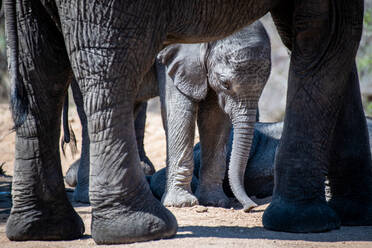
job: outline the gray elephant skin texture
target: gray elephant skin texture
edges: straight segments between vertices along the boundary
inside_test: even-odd
[[[244,187],[247,195],[256,197],[257,198],[264,198],[272,195],[274,184],[274,162],[276,150],[278,146],[283,129],[283,122],[271,123],[256,122],[254,136],[247,166],[244,175]],[[165,168],[163,168],[150,177],[150,186],[154,195],[160,200],[165,190],[165,176],[166,178]],[[200,146],[199,143],[194,146],[194,172],[191,185],[192,191],[195,192],[199,183],[198,179],[199,175],[200,161]],[[229,197],[234,197],[229,184],[228,174],[226,172],[223,182],[223,187],[225,194]],[[227,148],[227,159],[226,163],[229,164],[232,145],[232,135],[230,135],[229,142]],[[367,117],[367,122],[369,134],[369,141],[372,145],[372,120]],[[332,197],[326,188],[326,197],[330,199]]]
[[[4,4],[11,82],[11,105],[16,133],[16,149],[12,190],[13,206],[6,227],[6,236],[12,240],[55,240],[80,238],[84,232],[83,222],[67,200],[63,181],[59,153],[60,118],[65,94],[72,77],[76,78],[83,97],[89,141],[89,198],[92,208],[91,234],[97,244],[127,243],[173,237],[178,227],[175,217],[152,195],[140,165],[134,128],[134,104],[141,80],[150,69],[158,52],[166,45],[174,43],[199,43],[221,39],[250,24],[270,11],[284,44],[291,52],[285,120],[282,137],[275,158],[275,183],[272,201],[263,216],[263,227],[273,230],[295,232],[318,232],[338,228],[342,225],[372,225],[372,183],[371,156],[366,122],[362,107],[355,58],[361,36],[363,20],[363,1],[329,0],[280,1],[274,0],[221,1],[141,0],[137,1],[117,0],[90,1],[60,0],[5,0]],[[324,194],[324,178],[327,173],[333,198],[327,203]]]
[[[252,24],[223,39],[211,42],[198,44],[173,44],[168,46],[158,54],[157,70],[167,145],[167,182],[162,202],[165,206],[186,207],[198,204],[225,207],[229,206],[229,198],[223,193],[222,183],[226,168],[226,146],[230,133],[231,122],[235,130],[229,168],[230,184],[235,196],[242,204],[245,211],[257,206],[246,194],[244,190],[243,174],[245,169],[252,141],[258,101],[270,74],[271,66],[271,59],[270,40],[261,22],[257,21]],[[199,186],[194,196],[190,189],[193,170],[193,150],[196,121],[199,130],[201,151],[201,164],[199,172]]]
[[[240,154],[249,154],[252,138],[258,100],[269,76],[271,68],[271,58],[269,38],[261,22],[257,21],[238,32],[224,39],[209,43],[193,44],[178,44],[170,45],[159,53],[156,73],[158,81],[150,74],[154,71],[149,72],[139,86],[148,92],[136,97],[137,105],[142,106],[141,100],[146,100],[146,95],[150,97],[159,92],[164,125],[166,130],[168,155],[167,195],[163,201],[164,205],[181,207],[198,204],[228,207],[229,201],[222,189],[222,180],[225,173],[226,148],[230,127],[230,118],[233,123],[239,121],[237,128],[249,130],[241,135],[247,141],[240,146],[248,148],[243,150],[234,150]],[[88,178],[89,166],[87,158],[83,158],[80,163],[76,162],[71,166],[66,176],[66,181],[71,186],[77,185],[74,194],[75,201],[88,202],[88,182],[83,179]],[[192,162],[192,149],[196,118],[200,130],[203,147],[203,167],[201,168],[199,189],[196,193],[197,198],[191,193],[189,180],[194,166]],[[231,164],[234,169],[232,183],[238,198],[247,211],[255,205],[246,195],[243,188],[243,181],[239,182],[240,177],[236,176],[243,172],[247,158]],[[144,151],[143,142],[146,114],[146,105],[137,114],[135,109],[135,128],[139,153],[142,163],[153,167]],[[79,115],[83,117],[83,103],[80,92],[76,92],[75,82],[72,82],[72,88]],[[88,147],[82,147],[82,156],[89,153],[85,151]],[[237,136],[235,140],[243,139]],[[83,129],[87,126],[82,123]],[[157,89],[153,84],[159,85]],[[151,94],[149,89],[154,89]],[[83,135],[83,140],[88,138]]]
[[[65,181],[70,186],[75,187],[73,195],[74,201],[85,203],[89,203],[89,174],[90,170],[89,149],[89,139],[87,121],[86,115],[84,109],[84,105],[82,93],[75,79],[72,80],[70,85],[79,118],[82,128],[82,134],[81,157],[71,165],[66,173]],[[137,148],[140,159],[140,165],[146,175],[152,175],[155,171],[153,164],[151,162],[147,156],[144,149],[144,135],[146,118],[147,100],[159,95],[156,77],[155,66],[145,75],[145,76],[140,85],[140,89],[135,101],[133,113]],[[70,132],[68,124],[68,111],[63,111],[63,122],[64,140],[66,140],[66,133]],[[64,104],[64,110],[66,105],[68,105],[68,98],[66,98]]]
[[[257,122],[255,126],[255,130],[249,157],[244,174],[244,187],[247,195],[262,198],[272,195],[274,184],[274,163],[275,153],[280,140],[281,135],[283,128],[283,122],[273,123],[265,123]],[[150,187],[155,197],[160,200],[165,192],[166,174],[165,167],[151,176]],[[194,160],[194,171],[191,186],[192,192],[196,192],[199,182],[199,172],[201,159],[200,150],[200,142],[194,146],[193,154]],[[225,173],[223,181],[223,188],[224,192],[229,198],[234,196],[229,184],[228,173]],[[227,147],[227,152],[226,163],[228,166],[231,154],[233,135],[231,133]]]

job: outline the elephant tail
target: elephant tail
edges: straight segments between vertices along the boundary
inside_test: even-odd
[[[7,43],[9,51],[8,55],[9,57],[8,61],[9,63],[9,71],[11,79],[11,92],[10,96],[11,108],[14,124],[13,129],[17,129],[24,123],[26,119],[28,114],[29,102],[25,86],[19,73],[19,59],[18,36],[17,24],[16,7],[16,1],[10,0],[4,0],[4,6],[5,22],[7,33]]]
[[[77,154],[77,150],[76,137],[72,128],[68,121],[69,101],[69,99],[68,92],[65,97],[62,116],[63,122],[62,120],[63,126],[63,130],[64,134],[61,140],[61,147],[64,157],[65,155],[65,150],[66,144],[69,144],[70,150],[73,157]]]

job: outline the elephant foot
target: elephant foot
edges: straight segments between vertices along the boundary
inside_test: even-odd
[[[369,145],[367,150],[364,154],[362,149],[359,154],[359,148],[352,150],[350,147],[350,150],[355,152],[351,158],[340,160],[334,160],[329,170],[329,175],[328,175],[330,191],[329,190],[330,199],[328,203],[333,210],[337,213],[341,220],[341,225],[350,226],[372,226],[372,169],[371,159],[369,153]]]
[[[104,209],[97,207],[92,209],[92,226],[91,224],[92,237],[97,244],[122,244],[145,241],[169,238],[173,237],[176,234],[178,227],[177,221],[173,214],[167,209],[157,200],[153,196],[149,190],[145,190],[145,193],[130,201],[130,206],[120,204],[116,205],[102,206]]]
[[[265,228],[276,231],[281,231],[298,233],[319,232],[328,231],[334,229],[339,229],[341,222],[335,211],[327,205],[325,201],[300,202],[292,202],[281,199],[274,199],[264,213],[263,218],[263,224]]]
[[[73,200],[77,202],[89,204],[90,203],[89,198],[89,186],[80,186],[78,185],[75,189],[73,195]]]
[[[78,172],[80,164],[80,159],[79,159],[73,163],[70,167],[66,173],[65,180],[66,183],[70,186],[75,188],[73,195],[73,200],[77,202],[85,203],[89,204],[89,184],[87,179],[83,184],[82,182],[78,182]]]
[[[146,176],[150,176],[154,174],[155,173],[155,169],[153,165],[150,163],[145,162],[147,161],[142,161],[141,160],[140,165],[143,171]]]
[[[67,172],[66,171],[65,182],[71,187],[75,187],[77,184],[77,176],[78,170],[80,163],[80,159],[79,159],[72,164],[71,164]]]
[[[85,230],[84,224],[82,220],[69,203],[67,203],[63,208],[63,203],[49,203],[38,204],[39,209],[24,210],[13,209],[7,221],[6,230],[6,234],[9,239],[13,241],[40,240],[69,240],[81,238]]]
[[[222,186],[220,189],[208,190],[201,190],[200,187],[197,190],[196,195],[199,201],[199,204],[206,206],[210,206],[228,208],[230,205],[230,201],[223,191]]]
[[[372,196],[366,195],[367,196],[355,197],[332,197],[329,203],[330,207],[337,213],[341,220],[341,225],[348,226],[372,226]]]
[[[145,175],[149,176],[153,175],[156,171],[154,166],[150,159],[144,154],[140,154],[140,165],[143,170],[145,174]]]
[[[191,207],[199,204],[198,200],[196,197],[186,190],[179,188],[171,191],[169,191],[164,194],[162,198],[162,202],[164,206],[173,207]]]

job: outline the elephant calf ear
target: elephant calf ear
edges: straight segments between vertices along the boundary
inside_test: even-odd
[[[166,68],[166,72],[170,77],[179,91],[197,101],[204,99],[206,96],[208,89],[207,73],[204,67],[204,61],[201,61],[200,44],[174,44],[169,46],[164,49],[159,53],[158,58],[161,62]]]

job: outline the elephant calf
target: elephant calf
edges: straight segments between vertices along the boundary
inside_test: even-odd
[[[252,140],[258,100],[270,73],[271,66],[270,55],[270,43],[269,38],[262,24],[258,21],[223,40],[208,43],[184,45],[178,44],[168,46],[159,54],[156,72],[154,67],[147,73],[141,84],[136,100],[137,104],[150,98],[160,93],[162,107],[163,119],[167,135],[168,163],[168,174],[167,193],[162,202],[168,206],[190,206],[199,203],[206,205],[227,206],[228,200],[222,189],[222,180],[225,173],[226,144],[228,139],[230,127],[230,118],[238,131],[238,135],[234,137],[236,141],[230,170],[232,187],[236,196],[243,204],[247,210],[256,205],[245,194],[242,179]],[[190,183],[193,166],[192,152],[194,132],[194,124],[197,116],[202,149],[202,167],[200,171],[200,186],[197,194],[198,200],[191,194]],[[66,178],[78,179],[78,183],[75,193],[75,200],[86,202],[88,198],[88,187],[89,163],[80,163],[79,174],[74,166],[69,171]],[[137,121],[144,119],[145,113],[140,113],[136,121],[136,133],[139,141],[138,150],[143,152],[141,157],[145,157],[143,146],[143,135],[144,121]],[[78,111],[83,112],[81,97],[78,92],[74,92],[74,97]],[[159,93],[154,85],[159,85]],[[80,112],[78,116],[85,116]],[[82,156],[90,153],[86,151]],[[72,84],[73,91],[76,87]],[[83,124],[83,130],[87,126]]]
[[[271,68],[271,59],[270,40],[262,24],[258,21],[225,39],[207,43],[195,44],[178,44],[170,45],[159,53],[157,66],[158,78],[163,107],[167,140],[167,182],[162,201],[165,206],[190,206],[198,204],[228,207],[229,200],[222,190],[222,183],[226,168],[226,146],[229,136],[231,122],[235,130],[229,171],[231,187],[236,198],[242,203],[244,210],[248,211],[257,205],[245,194],[243,179],[244,173],[251,147],[259,97],[269,77]],[[197,121],[200,135],[201,155],[200,183],[195,195],[192,194],[190,184],[193,173],[193,152],[195,121]]]

